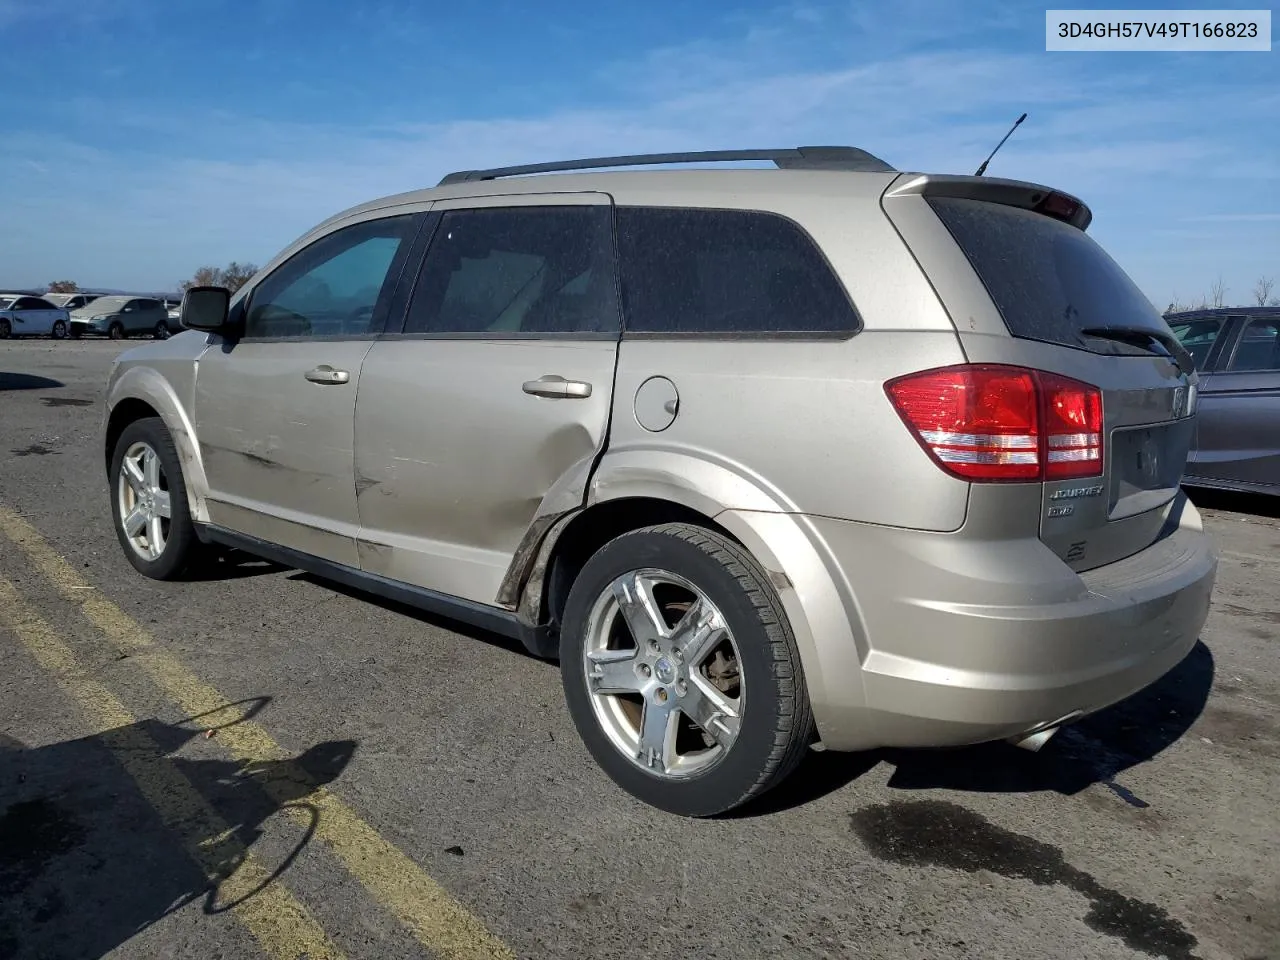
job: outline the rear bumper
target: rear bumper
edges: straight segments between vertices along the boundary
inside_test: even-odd
[[[1124,560],[1077,575],[1037,539],[980,540],[964,536],[889,529],[829,519],[807,518],[844,583],[850,629],[846,639],[814,636],[818,677],[806,662],[822,739],[830,749],[849,750],[883,746],[950,746],[1011,737],[1107,706],[1147,687],[1183,659],[1194,646],[1207,616],[1218,561],[1194,507],[1182,495],[1174,503],[1164,535],[1145,550]]]

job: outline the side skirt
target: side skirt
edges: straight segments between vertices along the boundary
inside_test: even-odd
[[[513,612],[459,598],[356,569],[211,524],[196,524],[200,541],[225,546],[389,600],[520,641],[531,654],[542,659],[556,659],[559,646],[547,625],[528,625]]]

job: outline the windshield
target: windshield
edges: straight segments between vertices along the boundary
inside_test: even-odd
[[[1172,333],[1156,309],[1115,261],[1087,234],[1073,226],[1032,211],[991,202],[945,197],[929,198],[930,205],[950,231],[980,277],[1013,336],[1106,353],[1131,353],[1142,348],[1143,337],[1132,334],[1146,332],[1161,342],[1173,342]],[[1123,338],[1107,337],[1107,330],[1128,335]]]

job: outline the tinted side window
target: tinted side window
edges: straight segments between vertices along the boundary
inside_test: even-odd
[[[1255,318],[1245,327],[1241,339],[1227,369],[1234,372],[1280,370],[1280,318]]]
[[[1172,331],[1186,349],[1193,359],[1196,370],[1203,370],[1209,356],[1225,325],[1225,319],[1216,317],[1176,322],[1171,325]]]
[[[361,223],[336,231],[300,251],[264,279],[252,293],[246,318],[246,337],[360,336],[380,332],[374,328],[375,309],[397,279],[399,267],[412,236],[417,217],[409,215]]]
[[[36,298],[30,297],[24,297],[17,300],[13,309],[22,310],[33,310],[46,309],[42,301]]]
[[[848,334],[857,329],[857,317],[844,290],[812,240],[793,222],[775,214],[750,211],[632,207],[619,207],[616,214],[627,332],[667,334]]]
[[[418,278],[405,329],[406,333],[449,334],[570,334],[613,333],[618,329],[609,208],[602,205],[581,206],[487,208],[444,212]]]

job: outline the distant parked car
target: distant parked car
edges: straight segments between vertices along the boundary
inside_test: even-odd
[[[49,293],[43,298],[68,311],[75,311],[99,298],[99,294],[75,293]]]
[[[122,339],[130,335],[149,334],[158,339],[167,339],[176,324],[171,321],[163,303],[159,299],[122,296],[104,296],[96,299],[91,303],[73,312],[70,317],[70,333],[73,338],[89,334],[107,335],[112,339]]]
[[[69,327],[69,312],[41,297],[16,294],[0,294],[0,339],[27,336],[51,336],[59,340],[67,336]]]
[[[1183,481],[1184,485],[1280,495],[1280,308],[1222,308],[1166,315],[1166,321],[1192,357],[1200,374],[1199,411],[1191,451]]]

